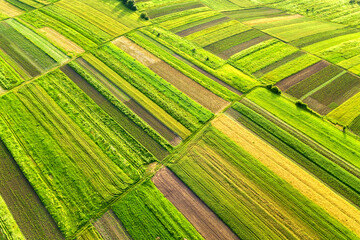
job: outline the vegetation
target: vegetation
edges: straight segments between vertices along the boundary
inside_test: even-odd
[[[315,205],[286,182],[277,176],[248,153],[238,146],[216,129],[210,128],[204,134],[197,144],[186,151],[176,164],[170,166],[173,171],[236,233],[240,237],[281,239],[284,235],[288,238],[297,237],[303,237],[316,231],[316,234],[323,234],[328,235],[331,231],[330,237],[336,235],[340,238],[345,237],[354,237],[353,233],[347,230],[338,222],[331,217],[322,209]],[[276,209],[266,211],[261,207],[270,208],[277,208],[276,212],[286,218],[286,220],[272,214]],[[299,221],[296,228],[291,227],[293,221]],[[247,204],[248,200],[253,204]],[[328,229],[335,227],[332,231]],[[265,205],[263,201],[268,201]],[[292,216],[288,218],[284,216]]]
[[[0,239],[231,239],[360,239],[360,233],[360,92],[360,52],[359,7],[355,1],[314,0],[88,0],[0,0]]]
[[[25,238],[22,234],[14,219],[9,210],[5,202],[1,196],[0,197],[0,239],[22,240],[25,240]]]
[[[115,213],[124,225],[133,239],[203,239],[201,236],[182,214],[166,199],[150,180],[147,180],[120,199],[112,208]]]

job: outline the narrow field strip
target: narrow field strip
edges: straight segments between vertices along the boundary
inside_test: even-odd
[[[16,222],[22,233],[26,239],[46,239],[46,238],[59,240],[64,239],[54,220],[44,206],[34,190],[20,169],[15,160],[2,141],[0,143],[0,158],[1,162],[0,167],[0,203],[2,199],[6,202],[8,208]],[[1,218],[1,211],[0,209],[0,220]],[[29,221],[31,218],[31,224]]]
[[[40,29],[39,28],[39,32],[43,34],[47,38],[55,44],[67,51],[67,52],[79,54],[84,52],[85,50],[69,39],[59,33],[55,30],[49,27],[45,27]]]
[[[92,56],[84,58],[108,79],[112,79],[109,87],[118,88],[123,91],[133,99],[141,106],[153,115],[157,119],[161,122],[160,126],[163,124],[183,139],[190,135],[190,131],[161,108],[120,76],[111,69],[108,66],[98,59]],[[154,129],[158,129],[160,134],[165,134],[164,130],[160,130],[157,128]],[[140,115],[141,118],[147,115]],[[155,127],[155,126],[148,122],[151,126]],[[167,134],[163,135],[166,139]],[[134,112],[136,110],[132,108]]]
[[[161,77],[167,81],[194,100],[210,110],[215,113],[219,112],[229,104],[227,102],[214,94],[180,72],[152,54],[146,50],[140,47],[136,44],[125,37],[121,37],[112,42],[117,46],[148,67]]]
[[[173,173],[168,168],[162,168],[152,179],[155,185],[166,197],[194,226],[205,239],[213,240],[220,239],[228,239],[234,240],[239,239],[201,200]]]
[[[150,180],[145,180],[142,184],[135,187],[132,191],[128,193],[112,206],[112,209],[116,215],[120,220],[128,232],[132,239],[185,239],[204,240],[194,227],[155,186]]]
[[[320,61],[302,70],[297,73],[278,82],[276,84],[282,91],[286,91],[287,90],[293,86],[299,83],[303,80],[309,77],[310,77],[320,71],[324,68],[330,65],[329,63],[323,60]]]

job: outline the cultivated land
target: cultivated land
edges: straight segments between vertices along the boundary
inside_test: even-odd
[[[0,0],[0,239],[68,239],[91,240],[116,239],[182,239],[360,239],[360,68],[359,25],[360,7],[356,1],[311,0],[127,0]]]

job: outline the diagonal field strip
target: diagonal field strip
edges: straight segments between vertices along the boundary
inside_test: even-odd
[[[340,77],[346,73],[347,71],[344,70],[344,71],[335,76],[328,81],[319,86],[306,94],[300,98],[300,100],[304,100],[306,98],[310,96],[314,93],[326,86],[334,81],[339,77]]]

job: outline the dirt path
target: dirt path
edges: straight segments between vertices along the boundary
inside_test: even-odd
[[[228,240],[235,239],[239,239],[230,229],[227,225],[226,225],[214,214],[210,208],[209,208],[174,174],[168,168],[163,168],[154,176],[152,180],[155,185],[174,206],[181,212],[206,240],[215,240],[224,239]]]
[[[109,210],[99,219],[93,224],[96,229],[104,240],[117,240],[115,239],[124,240],[131,240],[131,238],[127,232],[122,225],[120,221],[113,212],[112,210]]]

